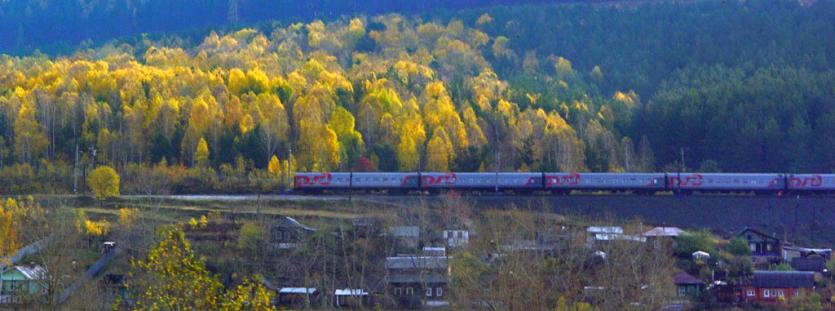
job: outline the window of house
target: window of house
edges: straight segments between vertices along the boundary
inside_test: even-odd
[[[432,295],[432,289],[433,288],[430,287],[426,288],[426,295],[427,297],[431,297]]]
[[[778,290],[777,292],[777,296],[779,297],[783,297],[784,295],[784,291],[782,290]]]
[[[443,289],[441,287],[437,287],[439,288],[436,288],[436,296],[438,297],[442,297],[443,295]]]
[[[412,287],[407,287],[406,290],[406,294],[407,296],[411,296],[415,293],[414,292]]]
[[[768,243],[767,246],[767,251],[769,251],[769,253],[772,249],[772,244]]]
[[[763,291],[763,297],[770,297],[770,290],[766,289],[764,290]]]
[[[750,244],[749,245],[752,252],[756,252],[756,244],[752,243]]]
[[[401,296],[402,294],[402,288],[398,287],[394,288],[394,295],[397,296]]]
[[[746,294],[748,295],[746,296],[753,297],[754,295],[754,290],[747,290]]]

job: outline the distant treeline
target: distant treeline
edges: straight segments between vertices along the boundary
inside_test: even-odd
[[[366,0],[143,0],[113,0],[109,1],[91,0],[65,0],[51,1],[29,0],[0,0],[0,39],[0,53],[22,54],[31,52],[37,49],[46,52],[71,52],[78,43],[88,39],[97,42],[144,33],[161,33],[178,32],[211,27],[233,27],[237,25],[272,20],[280,20],[284,22],[309,21],[315,19],[333,19],[343,15],[363,14],[374,15],[391,12],[409,15],[442,10],[455,10],[501,4],[509,5],[548,2],[571,2],[578,1],[508,0],[465,0],[455,1],[433,0],[410,1]]]

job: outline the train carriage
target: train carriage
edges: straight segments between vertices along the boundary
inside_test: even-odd
[[[763,193],[784,191],[786,186],[785,176],[781,174],[730,173],[691,173],[667,173],[667,185],[670,190],[684,190],[690,192],[694,191],[709,192],[758,192]]]
[[[805,192],[822,193],[835,192],[835,174],[792,174],[787,176],[787,189],[796,192]]]
[[[447,190],[470,191],[503,191],[510,190],[522,192],[529,192],[542,189],[542,173],[456,173],[426,172],[421,174],[421,188],[428,191]]]
[[[555,172],[544,174],[545,181],[544,186],[546,190],[553,190],[565,192],[573,190],[602,190],[625,191],[629,190],[636,191],[644,191],[648,192],[661,191],[665,190],[665,175],[662,173],[560,173]]]
[[[358,190],[362,191],[383,190],[394,190],[405,191],[417,189],[418,183],[418,173],[412,173],[363,172],[353,173],[341,173],[321,172],[319,173],[297,173],[294,180],[294,184],[295,188],[301,191],[313,192],[330,191],[339,191]]]
[[[358,190],[390,190],[396,190],[404,192],[411,190],[416,190],[418,187],[418,173],[395,173],[373,172],[369,172],[367,173],[353,173],[351,188]]]

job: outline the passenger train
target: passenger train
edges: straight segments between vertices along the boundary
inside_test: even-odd
[[[426,172],[297,172],[294,179],[294,190],[304,194],[351,192],[372,193],[434,193],[454,191],[463,193],[566,194],[576,191],[628,192],[638,194],[654,194],[658,192],[672,191],[685,194],[700,193],[753,193],[758,194],[819,193],[835,193],[835,174],[730,173],[571,173],[549,172],[509,172],[477,173]]]

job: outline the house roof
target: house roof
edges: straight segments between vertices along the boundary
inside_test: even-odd
[[[316,293],[317,289],[315,288],[290,287],[284,287],[279,289],[278,293],[281,294],[312,294]]]
[[[621,234],[615,233],[611,234],[603,233],[598,233],[594,235],[594,239],[598,241],[625,241],[642,242],[646,242],[646,237],[630,235]]]
[[[752,285],[759,288],[814,288],[814,272],[794,271],[754,271],[753,276]]]
[[[398,275],[392,275],[388,276],[387,281],[390,283],[416,283],[439,284],[448,283],[450,278],[446,275],[437,273],[424,275],[413,273],[414,274]]]
[[[312,232],[313,232],[317,230],[313,228],[302,224],[295,219],[291,217],[281,217],[279,221],[279,226],[294,227],[300,228],[304,230]]]
[[[746,227],[737,234],[737,236],[743,236],[746,232],[750,232],[765,238],[767,239],[779,241],[777,238],[767,234],[755,229]]]
[[[386,269],[448,269],[448,261],[449,257],[445,256],[399,256],[397,257],[387,257],[385,265]]]
[[[685,272],[680,272],[674,276],[674,283],[677,285],[704,285],[703,281]]]
[[[589,226],[586,231],[589,233],[612,234],[623,234],[624,232],[622,227],[612,226]]]
[[[685,231],[677,227],[656,227],[644,233],[643,232],[643,236],[650,237],[677,237]]]
[[[362,289],[352,289],[347,288],[343,289],[336,289],[334,293],[337,296],[368,296],[368,292]]]
[[[444,247],[430,247],[426,246],[428,247],[423,247],[422,251],[424,255],[431,256],[446,256],[446,248]]]
[[[706,252],[702,251],[696,251],[692,253],[693,258],[694,257],[710,257],[710,254]]]
[[[802,257],[792,258],[790,265],[794,269],[799,271],[803,271],[822,272],[826,269],[826,262],[824,258],[817,256],[813,257]]]
[[[354,218],[352,221],[353,226],[374,226],[376,225],[378,221],[376,218],[370,217],[360,217],[358,218]]]
[[[396,226],[390,228],[391,234],[396,237],[419,237],[420,233],[420,228],[416,226]]]
[[[38,266],[15,266],[14,268],[22,274],[26,279],[33,280],[40,279],[44,278],[46,274],[46,270],[42,267]]]

